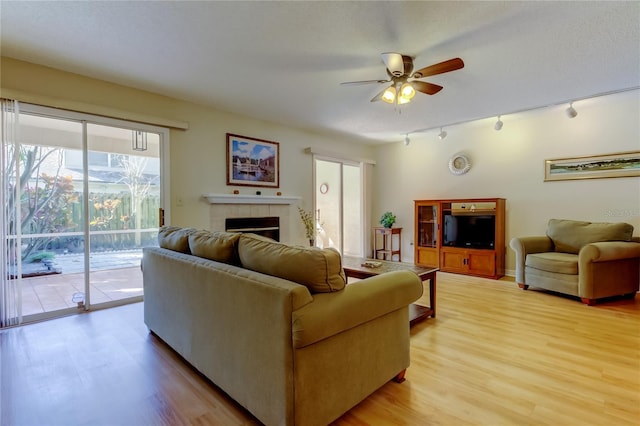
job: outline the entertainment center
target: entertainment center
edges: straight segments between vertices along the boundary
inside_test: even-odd
[[[476,198],[472,199],[424,200],[415,200],[415,264],[425,267],[437,267],[442,271],[479,276],[496,279],[504,276],[505,264],[505,210],[506,200],[502,198]]]

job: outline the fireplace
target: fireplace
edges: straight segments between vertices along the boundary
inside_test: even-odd
[[[225,231],[229,232],[252,233],[268,237],[280,242],[280,232],[279,217],[250,217],[228,218],[225,219]]]
[[[299,203],[301,197],[287,196],[224,194],[205,194],[204,196],[210,204],[210,231],[223,231],[227,229],[226,218],[254,218],[275,217],[279,218],[279,241],[285,243],[292,243],[292,228],[295,228],[295,235],[303,235],[300,229],[301,223],[295,219],[298,215],[291,215],[291,205]]]

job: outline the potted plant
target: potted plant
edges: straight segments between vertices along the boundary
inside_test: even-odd
[[[391,212],[386,212],[381,216],[380,220],[380,224],[384,226],[383,227],[387,228],[391,228],[396,221],[396,216]]]
[[[309,240],[310,246],[314,246],[315,242],[316,229],[313,216],[311,213],[304,210],[298,206],[298,210],[300,215],[301,221],[303,222],[305,229],[305,235]]]

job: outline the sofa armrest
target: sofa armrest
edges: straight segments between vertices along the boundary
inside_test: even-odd
[[[527,254],[554,251],[553,241],[548,236],[531,236],[527,237],[515,237],[510,242],[510,246],[515,253],[516,257],[516,282],[520,284],[525,284],[525,263]]]
[[[591,243],[583,246],[579,253],[579,265],[585,264],[588,262],[604,262],[614,260],[627,259],[640,257],[640,243],[632,242],[613,241],[609,242],[601,242]]]
[[[423,290],[422,280],[414,273],[409,271],[395,271],[382,274],[349,284],[341,292],[315,294],[312,302],[293,312],[293,343],[295,348],[301,348],[399,309],[404,308],[422,296]],[[407,328],[410,320],[407,315]]]

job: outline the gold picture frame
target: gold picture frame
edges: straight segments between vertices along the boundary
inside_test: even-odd
[[[626,152],[570,158],[544,160],[545,176],[544,181],[572,180],[578,179],[611,178],[640,176],[640,151]]]

